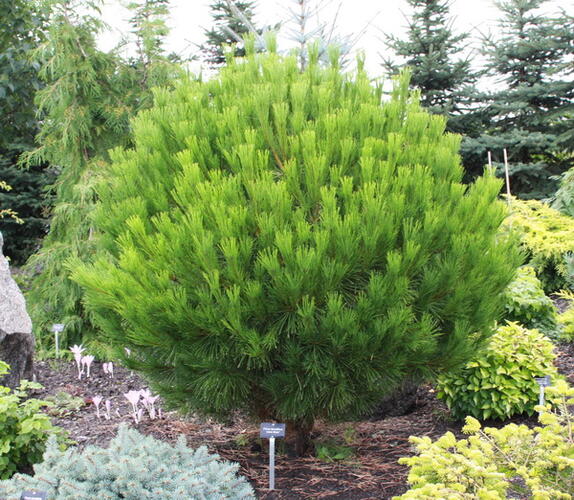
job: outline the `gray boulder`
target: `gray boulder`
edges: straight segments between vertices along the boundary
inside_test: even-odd
[[[21,378],[32,379],[34,345],[34,338],[32,334],[32,322],[26,310],[25,300],[18,286],[11,276],[8,263],[2,252],[3,240],[0,232],[0,359],[10,365],[10,372],[0,379],[0,385],[16,388],[19,384]]]

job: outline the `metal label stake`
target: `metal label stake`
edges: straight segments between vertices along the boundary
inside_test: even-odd
[[[545,403],[545,387],[547,387],[551,385],[551,377],[547,375],[548,376],[537,378],[535,378],[535,380],[538,384],[540,388],[539,397],[539,405],[544,407]],[[538,413],[541,414],[541,412]]]
[[[275,487],[275,437],[271,437],[269,440],[269,489],[274,491]]]
[[[269,438],[269,490],[275,490],[275,438],[284,438],[286,425],[285,424],[267,423],[262,423],[260,426],[260,438]]]
[[[59,357],[59,333],[60,333],[64,330],[65,326],[64,324],[53,324],[52,327],[52,331],[54,332],[55,336],[55,341],[56,357]]]

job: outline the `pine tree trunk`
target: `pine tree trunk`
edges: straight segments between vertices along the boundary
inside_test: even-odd
[[[288,453],[292,453],[296,456],[303,456],[312,453],[313,449],[313,445],[311,439],[311,433],[313,429],[314,423],[313,421],[303,420],[296,420],[294,421],[288,421],[286,425],[286,448]]]

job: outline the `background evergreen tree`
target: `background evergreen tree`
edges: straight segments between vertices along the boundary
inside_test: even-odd
[[[97,49],[96,38],[104,27],[99,17],[99,3],[71,0],[47,0],[45,5],[51,10],[47,38],[38,51],[41,60],[46,61],[40,72],[46,86],[37,95],[37,104],[46,117],[37,138],[39,146],[27,157],[30,164],[46,162],[59,166],[60,172],[53,188],[55,199],[49,231],[40,250],[29,260],[25,268],[33,276],[27,299],[41,349],[50,347],[51,335],[46,336],[52,323],[66,323],[66,328],[62,337],[62,347],[95,338],[97,330],[83,306],[81,289],[69,279],[68,261],[72,259],[89,260],[94,252],[91,216],[96,198],[95,182],[108,157],[108,149],[130,144],[129,118],[151,102],[151,86],[168,82],[180,69],[172,64],[170,73],[161,49],[161,39],[167,34],[163,18],[167,15],[166,2],[146,0],[129,4],[134,14],[132,19],[139,51],[137,59],[123,60],[115,52],[105,53]]]
[[[254,26],[255,2],[251,1],[223,0],[217,0],[211,4],[210,9],[214,25],[211,29],[205,31],[206,43],[200,48],[204,54],[204,60],[212,67],[218,67],[225,64],[224,45],[238,44],[235,48],[234,53],[235,57],[243,57],[245,54],[245,50],[241,41],[242,37],[252,32]],[[230,4],[232,1],[234,6],[242,14],[239,17]],[[262,30],[257,31],[261,34]]]
[[[389,102],[382,103],[382,88],[373,86],[360,64],[357,76],[341,75],[337,54],[331,51],[331,67],[321,67],[316,46],[303,72],[295,55],[283,59],[274,53],[254,54],[254,48],[239,62],[231,61],[211,81],[182,81],[174,91],[158,91],[153,108],[140,113],[133,122],[134,149],[116,150],[99,187],[100,198],[94,218],[100,249],[93,265],[77,265],[72,277],[86,288],[85,300],[106,339],[129,366],[144,373],[154,389],[173,405],[222,416],[241,408],[260,419],[284,420],[299,453],[306,451],[315,418],[339,419],[363,413],[408,378],[417,381],[467,361],[490,335],[502,303],[500,294],[513,278],[519,260],[514,245],[498,233],[508,209],[497,199],[501,182],[490,175],[467,188],[460,183],[459,136],[445,133],[445,119],[423,111],[403,76]]]
[[[403,39],[392,36],[387,36],[387,47],[400,57],[400,62],[395,58],[387,58],[383,63],[387,72],[392,75],[397,74],[402,65],[408,65],[412,71],[411,85],[421,91],[421,104],[432,113],[448,116],[447,130],[464,134],[470,133],[474,127],[474,121],[470,113],[474,109],[477,96],[474,86],[478,77],[472,66],[468,55],[463,55],[468,37],[467,33],[455,34],[452,28],[452,20],[449,16],[450,2],[446,0],[406,0],[414,10],[408,22],[407,38]]]
[[[34,102],[34,94],[42,86],[38,74],[38,64],[29,60],[29,53],[37,47],[44,37],[44,13],[38,10],[35,3],[23,0],[0,0],[0,179],[12,186],[11,191],[0,191],[0,206],[15,210],[19,215],[20,220],[5,218],[0,223],[0,229],[4,234],[4,253],[10,257],[15,264],[22,264],[37,246],[41,237],[45,234],[47,223],[45,219],[45,186],[54,179],[43,165],[23,169],[18,167],[18,160],[22,153],[33,148],[35,135],[38,129],[38,124]]]
[[[485,118],[483,134],[464,142],[462,151],[471,169],[479,169],[486,163],[487,151],[491,151],[501,174],[504,147],[508,150],[512,194],[527,198],[539,198],[548,197],[556,190],[556,182],[552,177],[563,172],[573,165],[572,155],[563,153],[572,151],[573,144],[564,138],[573,124],[564,111],[571,107],[574,96],[574,81],[566,75],[568,51],[572,54],[574,32],[567,29],[566,18],[542,14],[540,9],[546,6],[546,0],[507,0],[497,4],[502,15],[497,36],[485,39],[485,53],[488,58],[487,71],[496,77],[504,87],[490,95],[484,109]]]
[[[287,28],[289,38],[297,43],[298,54],[301,68],[305,68],[311,51],[318,50],[320,61],[326,65],[330,64],[329,57],[329,47],[337,47],[341,57],[340,64],[345,67],[349,61],[349,55],[355,45],[364,33],[367,26],[362,30],[353,35],[345,35],[340,33],[337,26],[339,13],[342,6],[342,1],[330,0],[289,0],[290,5],[287,9],[288,14],[282,24]],[[327,8],[336,13],[331,16]]]

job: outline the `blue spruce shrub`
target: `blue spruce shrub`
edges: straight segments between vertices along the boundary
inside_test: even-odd
[[[39,490],[47,492],[48,498],[60,500],[84,498],[95,498],[99,500],[136,499],[171,500],[194,499],[198,500],[255,499],[254,493],[246,479],[237,475],[238,464],[218,460],[220,456],[208,453],[206,446],[194,450],[187,448],[185,439],[182,435],[174,446],[143,435],[121,424],[117,435],[106,449],[88,445],[81,453],[71,448],[64,452],[59,451],[55,438],[49,439],[43,462],[34,466],[34,476],[15,474],[11,480],[0,481],[0,498],[7,500],[18,500],[23,490]]]

